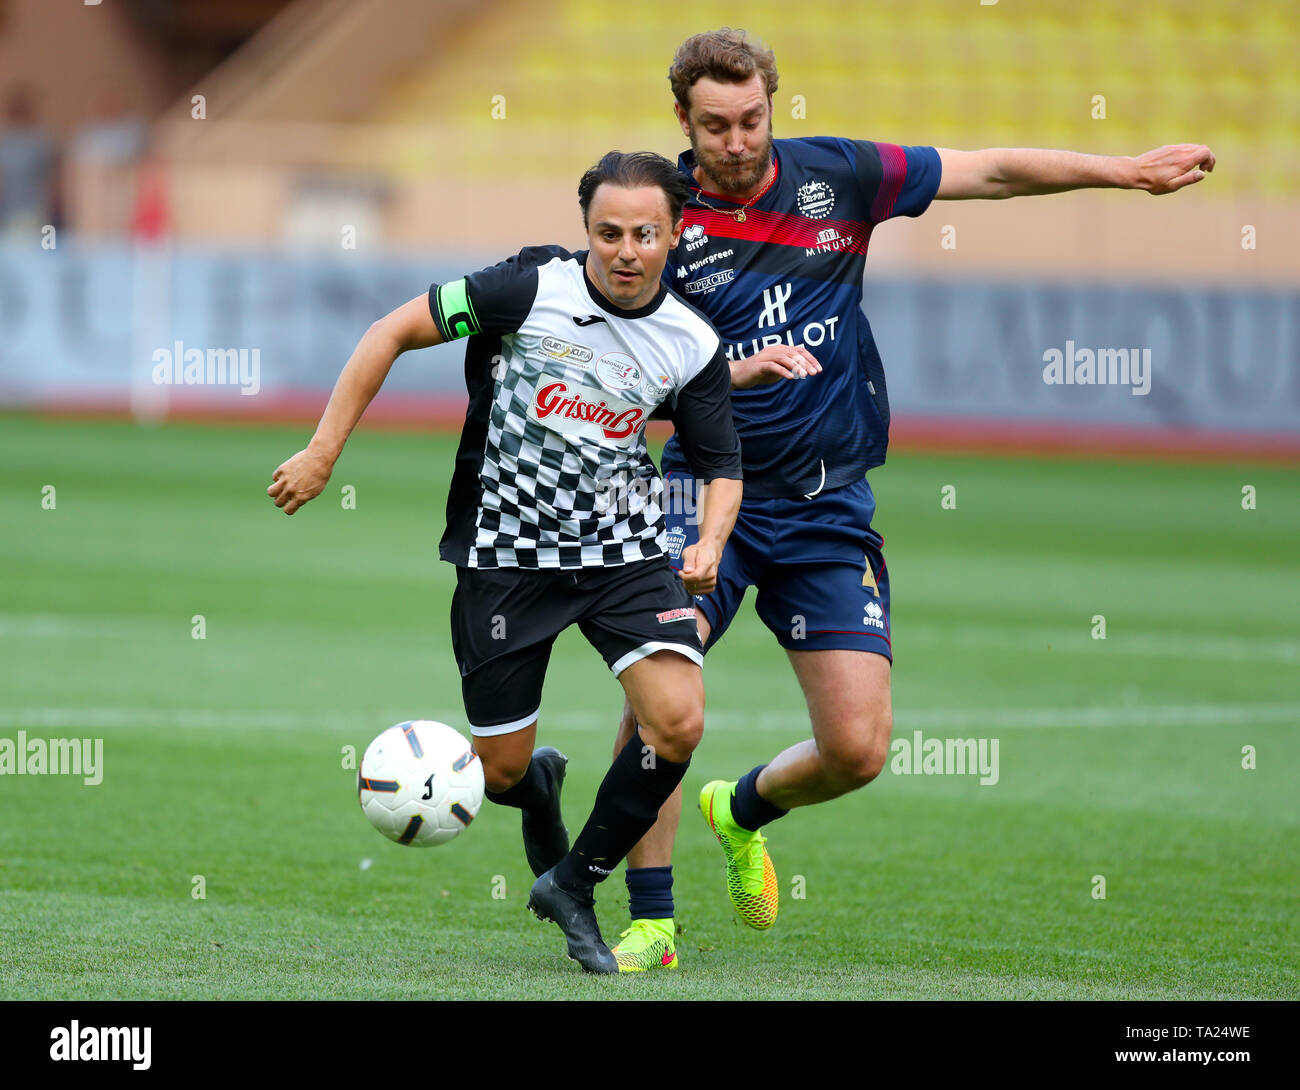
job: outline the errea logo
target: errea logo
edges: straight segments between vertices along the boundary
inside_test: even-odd
[[[689,252],[696,250],[709,243],[709,238],[704,232],[704,228],[699,224],[693,224],[682,231],[682,238],[685,244],[685,249]]]
[[[885,625],[883,619],[884,614],[882,608],[874,601],[870,601],[864,607],[864,613],[863,624],[884,630]]]

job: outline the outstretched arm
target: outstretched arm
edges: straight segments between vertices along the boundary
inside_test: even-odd
[[[372,324],[361,339],[339,377],[314,435],[308,446],[280,465],[273,473],[273,482],[266,491],[289,516],[322,491],[349,435],[370,402],[380,389],[394,361],[403,351],[432,346],[443,341],[430,313],[428,296],[422,294]]]
[[[937,147],[943,168],[936,199],[1001,199],[1089,188],[1140,189],[1155,195],[1170,193],[1201,180],[1215,167],[1215,158],[1208,146],[1197,144],[1166,145],[1135,157],[1090,155],[1067,151],[1020,148],[995,148],[967,152]]]

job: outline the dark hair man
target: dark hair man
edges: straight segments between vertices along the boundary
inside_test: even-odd
[[[739,444],[730,413],[730,372],[718,337],[707,321],[661,286],[662,269],[679,234],[686,184],[671,163],[654,154],[611,152],[581,178],[579,196],[590,248],[575,254],[554,246],[530,247],[492,267],[432,288],[370,326],[341,374],[311,443],[276,469],[268,493],[289,515],[322,491],[346,440],[400,352],[467,336],[465,371],[470,400],[449,494],[441,556],[458,568],[452,607],[452,641],[461,674],[465,707],[491,801],[522,810],[525,851],[536,876],[528,907],[564,930],[570,955],[589,972],[617,973],[619,965],[599,934],[593,891],[648,829],[684,774],[703,729],[702,651],[690,594],[710,591],[741,497]],[[542,688],[552,646],[559,633],[576,622],[619,680],[640,726],[622,746],[599,789],[590,818],[570,848],[558,805],[567,759],[551,747],[534,751]],[[645,421],[656,411],[673,419],[685,458],[706,488],[701,499],[697,541],[682,554],[680,579],[666,560],[661,480],[645,448]]]

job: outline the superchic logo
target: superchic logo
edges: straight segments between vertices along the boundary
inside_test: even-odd
[[[585,399],[577,390],[571,391],[565,381],[551,381],[539,387],[528,411],[529,417],[560,434],[573,434],[611,441],[623,446],[631,446],[645,419],[645,409],[609,396],[597,401]]]

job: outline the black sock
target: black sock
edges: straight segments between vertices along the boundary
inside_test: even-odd
[[[672,762],[657,754],[643,754],[645,747],[638,730],[615,758],[600,787],[590,816],[564,859],[557,865],[555,879],[561,887],[576,893],[586,891],[609,875],[618,864],[654,824],[660,809],[683,778],[689,762]]]
[[[739,780],[733,794],[731,813],[733,820],[742,828],[755,832],[764,825],[786,815],[789,811],[775,806],[757,793],[756,781],[766,764],[753,769]]]
[[[544,766],[531,759],[529,765],[521,779],[513,786],[502,792],[485,791],[485,796],[494,803],[527,811],[542,809],[550,803],[552,796],[550,777]]]
[[[674,917],[674,904],[672,892],[672,866],[633,868],[629,866],[625,875],[629,896],[629,914],[632,919],[667,919]]]

